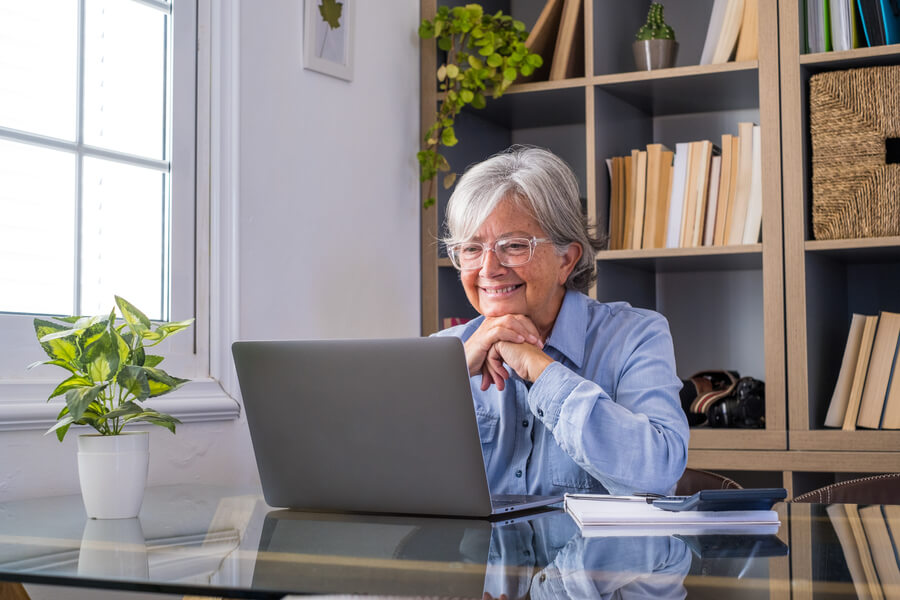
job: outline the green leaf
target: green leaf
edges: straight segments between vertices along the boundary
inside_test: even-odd
[[[450,52],[452,45],[452,38],[445,36],[438,39],[438,48],[444,51]]]
[[[117,383],[130,394],[140,401],[142,401],[149,397],[151,392],[147,374],[144,368],[133,365],[129,365],[122,368],[117,377]]]
[[[48,398],[48,401],[53,398],[61,395],[73,389],[83,387],[93,387],[94,382],[85,377],[78,375],[74,375],[60,383]]]
[[[145,355],[144,361],[141,366],[154,367],[161,363],[164,359],[164,357],[156,355]]]
[[[459,142],[455,136],[454,128],[450,127],[443,129],[440,141],[446,146],[451,147],[457,144]]]
[[[107,330],[84,349],[84,363],[87,374],[94,382],[112,381],[119,369],[119,357],[118,346],[112,339]]]
[[[70,414],[75,422],[81,419],[90,404],[96,400],[99,394],[107,385],[105,382],[91,387],[81,387],[70,390],[66,393],[66,403]]]
[[[178,332],[188,328],[193,324],[194,320],[193,318],[175,322],[168,322],[162,323],[151,333],[145,335],[158,335],[159,337],[157,343]]]
[[[513,81],[517,78],[517,73],[515,69],[511,68],[506,68],[503,72],[503,76],[505,80],[509,81]]]
[[[47,361],[37,361],[27,366],[25,370],[29,370],[37,366],[44,365],[52,365],[61,367],[65,369],[74,374],[78,371],[68,363],[64,361],[60,360],[49,360]]]
[[[458,66],[454,64],[449,64],[446,68],[446,72],[448,77],[452,79],[456,79],[459,75],[460,71]]]
[[[146,375],[150,391],[150,397],[155,397],[160,396],[176,389],[189,380],[171,376],[163,370],[153,368],[142,367]]]
[[[115,295],[116,304],[128,325],[134,334],[143,336],[143,332],[151,328],[151,322],[146,315],[125,299]]]
[[[45,436],[53,431],[57,432],[58,441],[62,442],[64,437],[70,426],[76,420],[70,416],[65,416],[59,420],[50,428],[45,432]]]
[[[164,427],[169,430],[174,434],[176,425],[181,423],[181,421],[170,415],[150,410],[145,410],[137,415],[125,418],[127,422],[143,421],[146,422]]]
[[[118,365],[123,365],[128,364],[129,357],[132,353],[131,349],[128,343],[118,331],[112,328],[111,332],[111,336],[114,342],[118,356]],[[143,352],[143,348],[139,349]]]
[[[322,2],[318,7],[319,12],[323,21],[332,29],[336,29],[340,27],[340,20],[342,15],[343,3],[332,0],[319,0]]]
[[[73,340],[68,340],[68,336],[62,337],[58,337],[45,341],[41,338],[63,331],[71,331],[69,328],[50,321],[36,318],[34,321],[34,328],[42,347],[51,359],[58,360],[68,363],[77,361],[80,354],[78,347]]]
[[[502,63],[502,57],[498,54],[494,53],[487,57],[486,63],[491,67],[499,67]]]
[[[483,68],[483,62],[474,55],[469,55],[467,60],[469,65],[473,69],[479,69]]]
[[[486,105],[486,100],[483,94],[479,92],[475,94],[475,96],[471,104],[474,108],[479,109],[483,109]]]
[[[467,103],[471,103],[474,98],[474,93],[470,90],[464,89],[460,91],[460,99]]]
[[[419,37],[423,39],[432,39],[435,35],[435,26],[431,22],[427,20],[423,20],[419,27],[418,32]]]
[[[106,413],[105,418],[108,419],[125,418],[125,420],[129,420],[129,418],[144,412],[143,408],[135,403],[130,401],[127,401],[122,403],[115,409]]]

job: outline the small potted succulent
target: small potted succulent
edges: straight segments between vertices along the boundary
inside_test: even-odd
[[[664,10],[662,4],[653,1],[650,6],[645,24],[641,26],[636,35],[636,40],[633,44],[635,62],[638,70],[649,70],[674,67],[678,49],[673,28],[665,23],[663,14]]]
[[[88,425],[97,431],[80,435],[78,441],[78,473],[85,507],[89,518],[132,518],[137,516],[142,502],[149,462],[149,436],[147,431],[123,431],[128,424],[140,422],[163,426],[174,433],[178,419],[143,405],[145,400],[167,394],[189,380],[172,376],[157,367],[164,357],[146,352],[145,348],[157,345],[170,335],[190,326],[194,319],[153,324],[141,311],[120,296],[114,298],[123,320],[117,325],[115,308],[107,315],[59,318],[53,321],[40,318],[33,319],[37,339],[51,360],[35,362],[29,368],[43,364],[59,366],[69,372],[69,376],[52,391],[48,400],[65,395],[65,403],[58,415],[56,424],[49,429],[62,442],[71,425]]]

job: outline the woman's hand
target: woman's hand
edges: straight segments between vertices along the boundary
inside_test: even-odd
[[[508,342],[514,344],[526,344],[536,349],[543,348],[543,343],[536,327],[529,318],[522,315],[506,315],[499,317],[487,317],[473,334],[465,343],[465,352],[470,376],[482,373],[481,391],[486,391],[493,383],[501,392],[505,386],[505,381],[510,375],[500,362],[488,360],[488,356],[495,344],[499,342]]]
[[[488,354],[488,363],[492,369],[502,368],[504,362],[524,380],[534,382],[541,374],[547,366],[553,362],[552,358],[535,346],[525,343],[516,343],[501,341],[493,345]]]

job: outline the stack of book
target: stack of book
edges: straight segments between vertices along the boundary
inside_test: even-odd
[[[900,538],[900,506],[888,505],[871,505],[860,508],[858,504],[832,504],[826,510],[844,554],[845,562],[852,579],[858,598],[896,598],[900,589],[900,569],[898,565],[897,542]]]
[[[880,46],[900,42],[900,7],[895,0],[804,0],[806,18],[805,49],[808,53],[849,50],[855,48]]]
[[[661,144],[648,144],[645,149],[633,149],[630,155],[606,159],[610,177],[609,232],[609,249],[636,249],[714,246],[757,243],[761,232],[762,201],[760,126],[747,122],[738,124],[738,135],[722,134],[720,146],[709,140],[677,143],[674,151]]]
[[[900,375],[894,376],[897,371],[897,350],[900,337],[900,314],[884,311],[877,315],[853,314],[838,377],[824,423],[826,427],[840,427],[845,430],[853,430],[857,428],[882,429],[900,429]]]
[[[700,64],[719,64],[727,62],[733,57],[735,61],[757,60],[758,56],[758,0],[714,0],[701,57]]]
[[[533,81],[565,79],[584,75],[584,43],[583,0],[547,0],[525,43],[526,47],[532,52],[540,55],[544,60],[543,66],[530,76],[518,79],[517,83]]]

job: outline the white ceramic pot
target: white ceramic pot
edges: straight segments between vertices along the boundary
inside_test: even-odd
[[[149,575],[149,567],[147,547],[139,518],[125,519],[88,519],[85,524],[78,560],[78,574],[82,576],[95,577],[111,577],[137,579],[147,579]]]
[[[98,434],[85,434],[78,437],[78,461],[79,477],[83,500],[88,517],[94,519],[124,519],[137,517],[142,503],[149,465],[149,433],[145,431],[125,433],[113,436],[102,436]]]

